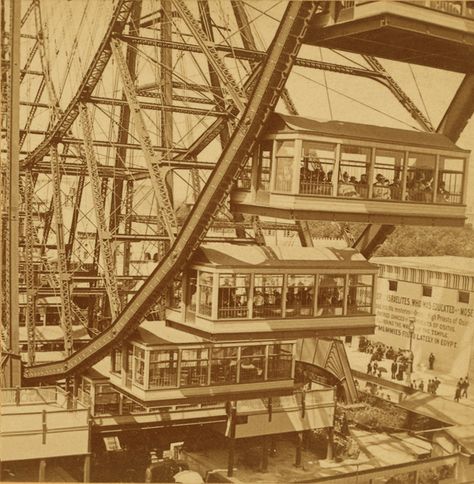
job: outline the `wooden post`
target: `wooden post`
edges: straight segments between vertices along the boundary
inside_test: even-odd
[[[327,432],[328,430],[328,436],[327,452],[326,459],[330,461],[334,460],[334,428],[332,427],[328,427]]]
[[[229,434],[228,462],[227,477],[233,477],[233,472],[235,456],[235,437],[236,417],[236,413],[237,409],[234,403],[229,402],[229,408],[228,412],[230,421]]]
[[[46,461],[45,459],[41,459],[39,465],[39,474],[38,481],[41,482],[45,482],[46,480]]]
[[[262,453],[261,468],[261,472],[267,472],[268,468],[269,443],[269,439],[270,440],[268,435],[264,435],[262,441]]]
[[[296,450],[295,467],[301,467],[302,456],[303,438],[303,432],[297,432],[296,437]]]
[[[86,483],[90,482],[91,458],[90,454],[88,454],[84,456],[83,470],[83,482]]]
[[[231,437],[229,438],[228,447],[228,465],[227,474],[228,478],[233,476],[233,471],[235,455],[235,439]]]
[[[47,413],[45,409],[43,409],[42,414],[42,443],[43,445],[46,444],[47,426]]]
[[[119,393],[119,415],[123,415],[123,394],[121,393]]]

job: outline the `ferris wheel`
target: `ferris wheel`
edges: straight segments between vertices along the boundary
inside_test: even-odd
[[[473,114],[473,34],[467,34],[466,22],[474,23],[473,2],[278,2],[183,0],[121,0],[105,2],[57,2],[35,0],[10,3],[1,14],[9,35],[2,35],[2,86],[18,86],[2,92],[2,103],[18,102],[19,110],[5,110],[1,128],[9,146],[2,155],[2,201],[7,210],[18,209],[18,227],[2,221],[4,240],[17,240],[18,252],[6,243],[2,249],[2,321],[6,354],[11,347],[9,322],[13,259],[18,258],[20,295],[19,314],[26,329],[28,360],[22,375],[26,381],[55,380],[74,375],[101,359],[136,329],[149,311],[162,312],[170,289],[198,247],[207,242],[266,245],[269,233],[292,233],[301,245],[312,245],[310,219],[368,224],[353,246],[368,258],[398,224],[458,226],[464,223],[467,188],[468,152],[455,144]],[[35,358],[36,320],[56,313],[64,335],[64,360],[43,364]],[[18,187],[16,198],[7,192],[9,185]],[[441,84],[450,93],[438,100]],[[86,331],[88,338],[81,342],[75,334]],[[20,163],[12,170],[13,149]],[[18,134],[7,128],[17,123]]]

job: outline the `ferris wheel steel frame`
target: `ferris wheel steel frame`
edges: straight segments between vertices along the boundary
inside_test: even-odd
[[[140,36],[142,2],[138,0],[118,0],[99,46],[77,90],[65,110],[61,112],[49,79],[42,38],[37,37],[18,76],[21,81],[28,75],[43,75],[33,102],[18,100],[18,104],[32,106],[19,140],[22,147],[38,107],[49,107],[54,113],[52,125],[43,132],[36,130],[45,137],[20,165],[25,180],[34,184],[39,173],[51,174],[54,191],[43,232],[43,246],[47,246],[53,213],[57,217],[54,230],[58,245],[58,277],[54,285],[62,292],[70,282],[68,278],[84,188],[88,177],[91,184],[95,209],[98,213],[92,266],[95,273],[101,257],[105,283],[103,288],[90,279],[90,293],[107,294],[113,323],[84,347],[59,362],[24,367],[23,377],[28,383],[59,380],[79,373],[105,356],[111,349],[130,335],[206,236],[211,224],[236,229],[235,243],[250,241],[265,244],[262,228],[296,230],[303,246],[312,244],[309,226],[303,221],[297,221],[295,225],[263,223],[257,219],[250,222],[237,218],[224,222],[216,217],[258,139],[268,115],[281,96],[290,114],[298,114],[284,83],[293,65],[367,78],[385,85],[424,130],[434,131],[431,124],[377,59],[363,55],[370,69],[305,59],[297,56],[309,21],[321,2],[290,2],[268,52],[258,51],[242,1],[230,0],[243,48],[215,43],[208,2],[204,0],[198,2],[200,21],[195,18],[184,0],[164,0],[160,39]],[[124,277],[129,275],[131,242],[136,240],[172,241],[171,248],[160,253],[160,262],[138,291],[131,291]],[[454,97],[437,130],[456,142],[472,114],[474,106],[473,74],[467,74]],[[120,108],[118,128],[114,141],[93,139],[90,120],[81,115],[82,122],[90,125],[83,138],[75,138],[70,128],[87,104]],[[164,177],[168,170],[189,169],[196,203],[179,232],[172,210],[172,188]],[[203,54],[207,60],[209,86],[178,81],[172,79],[172,50]],[[187,148],[173,146],[173,112],[216,118]],[[161,85],[135,85],[137,56],[135,45],[159,47],[161,55]],[[66,245],[61,230],[61,211],[57,206],[61,175],[77,176],[77,187],[71,226]],[[93,94],[112,56],[119,62],[123,91],[120,99]],[[146,216],[133,213],[134,185],[140,180],[149,180],[158,202],[158,214]],[[354,245],[365,257],[370,257],[394,229],[392,225],[368,225]],[[249,63],[252,73],[241,88],[221,59],[227,55]],[[152,145],[142,113],[147,110],[161,111],[161,146]],[[173,41],[171,28],[172,4],[197,44]],[[216,164],[199,160],[197,156],[219,136],[223,151]],[[113,165],[101,165],[94,157],[94,147],[113,147],[116,151]],[[145,155],[147,169],[127,167],[124,162],[129,150],[141,150]],[[114,257],[110,245],[114,240],[123,242],[123,276],[116,275]],[[132,223],[137,221],[158,226],[158,234],[142,235],[132,233]],[[31,229],[26,239],[25,262],[33,268],[31,251],[37,234]],[[212,99],[174,94],[173,88],[212,93]],[[66,354],[72,347],[70,329],[72,317],[61,305],[69,317],[64,329]],[[108,219],[103,204],[111,178],[113,182]],[[43,72],[36,72],[30,68],[37,51],[41,54]],[[28,301],[27,326],[31,334],[34,303]],[[198,170],[213,170],[202,189]],[[30,365],[34,359],[34,335],[28,335]],[[42,159],[63,143],[63,154],[53,153],[49,164]],[[40,2],[33,0],[22,20],[22,24]],[[139,126],[135,144],[130,138],[129,126]],[[191,107],[187,103],[215,105],[214,110]],[[138,96],[162,99],[157,103],[138,100]],[[44,89],[49,91],[49,103],[41,103]],[[81,319],[80,311],[71,300],[71,310]],[[35,288],[30,279],[28,295],[33,296]],[[89,309],[89,318],[93,317],[96,299]],[[68,157],[81,160],[81,164],[66,162]],[[127,45],[125,56],[121,53],[120,44]],[[26,183],[22,189],[27,196],[29,187]],[[254,238],[248,236],[246,230],[254,231]],[[135,294],[127,304],[127,295],[131,293]],[[175,105],[173,101],[183,102],[186,106]],[[118,232],[122,222],[125,232]]]

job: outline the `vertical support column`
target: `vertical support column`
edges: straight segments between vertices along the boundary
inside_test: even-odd
[[[19,261],[18,255],[19,239],[19,123],[20,59],[21,2],[13,1],[10,5],[10,18],[11,22],[10,35],[10,67],[9,104],[8,108],[9,118],[8,141],[9,167],[8,165],[9,182],[6,188],[8,192],[8,232],[9,236],[6,244],[9,257],[7,270],[8,274],[8,297],[9,351],[15,355],[19,355],[19,310],[18,287]],[[7,364],[5,375],[5,384],[11,387],[20,385],[21,379],[21,364],[19,359],[10,358]]]
[[[267,472],[268,468],[268,461],[270,442],[270,438],[268,435],[264,435],[262,441],[262,453],[261,468],[261,472]]]
[[[173,102],[172,71],[173,73],[172,49],[162,45],[160,52],[161,63],[160,68],[161,92],[161,100],[164,105],[172,106]],[[160,34],[161,40],[168,42],[172,42],[172,4],[171,0],[161,0],[161,17]],[[171,150],[173,146],[173,111],[161,110],[161,146],[167,150]],[[166,183],[172,205],[174,204],[173,197],[173,171],[170,170],[166,179]]]
[[[328,439],[327,450],[326,459],[330,461],[334,460],[334,428],[332,427],[328,427],[327,430],[327,441]]]
[[[90,481],[91,473],[91,456],[89,455],[85,455],[84,457],[83,470],[83,482],[86,483],[92,482]]]
[[[46,461],[45,459],[41,459],[39,463],[39,467],[38,482],[45,482],[46,480]]]
[[[297,432],[296,437],[296,452],[295,463],[295,467],[301,467],[302,459],[303,439],[303,432]]]
[[[110,220],[109,227],[111,234],[115,234],[118,229],[120,221],[123,186],[123,179],[117,176],[113,181],[113,187],[110,211]],[[129,137],[130,117],[130,106],[126,104],[120,107],[120,115],[118,127],[117,138],[118,143],[124,145],[128,142]],[[129,35],[139,35],[140,27],[140,19],[142,7],[142,0],[136,0],[133,4],[130,19]],[[137,51],[134,46],[128,45],[126,53],[126,62],[131,76],[135,81],[136,75],[136,61]],[[115,167],[120,168],[127,167],[127,148],[124,146],[119,146],[116,151],[115,160]],[[129,274],[130,252],[130,242],[124,242],[123,252],[124,251],[122,267],[124,276]],[[128,219],[126,217],[125,224],[125,234],[131,234],[131,221],[127,223]],[[129,197],[129,185],[130,181],[127,181],[127,189],[126,197]],[[126,299],[126,295],[121,294],[122,301]],[[125,93],[122,93],[122,99],[126,100]],[[126,199],[126,209],[129,202]],[[133,189],[131,193],[133,195]]]
[[[228,432],[228,459],[227,476],[232,478],[233,474],[235,457],[235,441],[236,419],[236,408],[235,403],[228,402],[229,431]]]
[[[25,214],[24,229],[25,239],[24,260],[26,279],[26,288],[27,292],[26,303],[26,321],[28,344],[28,364],[33,365],[35,361],[35,338],[36,334],[35,319],[35,309],[36,289],[34,273],[34,265],[33,261],[34,255],[34,248],[35,236],[33,222],[33,179],[31,170],[26,170],[24,177],[23,193]]]
[[[134,184],[133,180],[127,180],[126,184],[124,224],[125,234],[131,234],[132,230],[133,197],[134,195]],[[123,260],[122,265],[123,271],[123,275],[130,275],[131,244],[129,241],[125,241],[123,248]],[[126,305],[128,298],[128,294],[124,289],[131,287],[124,282],[122,286],[121,299],[122,306]]]
[[[61,325],[63,332],[65,351],[68,356],[73,352],[73,341],[72,326],[73,322],[70,292],[70,279],[65,248],[64,239],[61,187],[61,180],[59,170],[59,159],[56,146],[52,146],[50,152],[50,160],[53,183],[54,216],[55,224],[58,264],[59,286],[61,304]]]
[[[9,336],[8,302],[7,259],[7,242],[8,238],[7,215],[6,211],[8,206],[7,200],[8,192],[7,162],[5,158],[0,157],[0,320],[1,340],[0,351],[8,351],[9,347]],[[8,126],[8,88],[7,79],[8,79],[5,22],[5,2],[0,2],[0,128],[3,129]]]

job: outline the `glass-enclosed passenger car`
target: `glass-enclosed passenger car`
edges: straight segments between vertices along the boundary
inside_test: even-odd
[[[353,249],[336,249],[322,248],[238,246],[230,244],[207,244],[200,248],[183,275],[182,294],[171,299],[171,307],[167,308],[166,323],[175,328],[214,340],[238,340],[254,338],[300,337],[306,335],[323,335],[338,336],[352,334],[368,334],[374,332],[374,287],[378,267],[368,262]]]
[[[443,135],[337,121],[319,121],[299,116],[275,114],[271,119],[265,135],[241,175],[231,195],[233,210],[237,212],[304,220],[316,219],[376,223],[459,226],[464,224],[469,151],[461,149]]]

